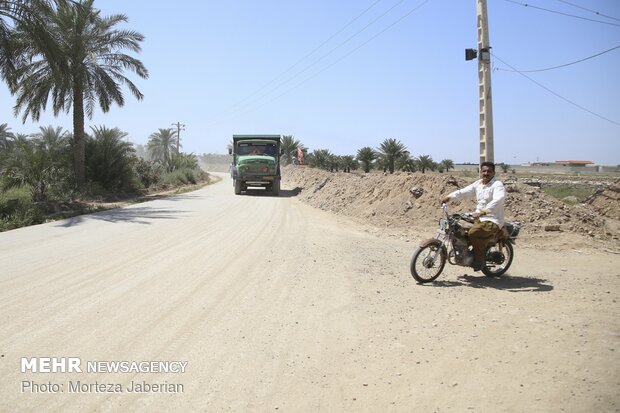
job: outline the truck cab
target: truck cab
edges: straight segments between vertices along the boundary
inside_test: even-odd
[[[280,167],[280,158],[282,154],[281,143],[281,135],[233,135],[233,144],[229,152],[233,157],[233,162],[231,166],[231,174],[236,196],[245,191],[250,187],[261,187],[275,195],[279,195],[281,178]]]

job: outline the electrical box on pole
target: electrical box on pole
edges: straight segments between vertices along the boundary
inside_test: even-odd
[[[471,48],[465,50],[465,57],[467,61],[472,60],[476,58],[478,53],[477,49],[471,49]]]

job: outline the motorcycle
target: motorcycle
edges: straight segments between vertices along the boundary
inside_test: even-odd
[[[441,274],[445,266],[446,261],[453,265],[472,267],[474,260],[472,247],[469,241],[468,232],[475,220],[471,213],[449,214],[447,204],[443,203],[441,207],[443,211],[443,217],[439,219],[439,227],[435,237],[422,241],[415,251],[411,260],[410,267],[411,274],[418,283],[425,283],[433,281]],[[505,273],[512,263],[514,256],[514,245],[522,224],[513,220],[505,223],[495,236],[490,239],[485,256],[485,261],[481,270],[487,277],[496,277]]]

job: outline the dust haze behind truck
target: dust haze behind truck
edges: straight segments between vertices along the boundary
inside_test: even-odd
[[[280,158],[282,154],[281,143],[281,135],[233,135],[233,146],[229,152],[233,156],[232,175],[235,194],[239,195],[251,187],[261,187],[275,195],[279,195],[281,178],[280,167]]]

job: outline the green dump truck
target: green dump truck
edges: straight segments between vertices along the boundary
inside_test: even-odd
[[[275,195],[279,195],[281,178],[280,165],[280,157],[282,154],[280,135],[233,135],[233,145],[229,152],[233,157],[233,162],[231,166],[231,175],[233,180],[234,190],[237,195],[251,187],[261,187]]]

